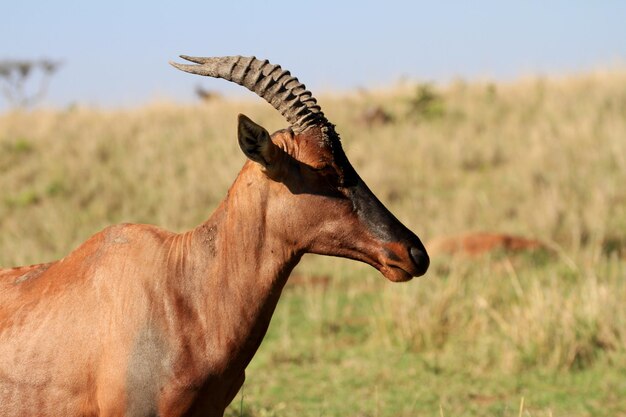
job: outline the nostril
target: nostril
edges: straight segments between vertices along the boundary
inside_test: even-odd
[[[425,274],[430,264],[430,260],[428,255],[424,249],[419,249],[415,247],[410,247],[410,255],[416,267],[417,277]]]

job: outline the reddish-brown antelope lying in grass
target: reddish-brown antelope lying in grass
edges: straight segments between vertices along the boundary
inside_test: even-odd
[[[392,281],[405,281],[425,273],[430,261],[419,238],[399,222],[368,189],[347,160],[333,125],[327,120],[309,91],[288,72],[261,59],[238,57],[202,58],[182,57],[199,65],[172,64],[185,72],[227,79],[252,90],[275,107],[291,125],[271,135],[244,115],[238,117],[238,141],[248,159],[222,203],[208,220],[189,232],[176,234],[148,225],[126,224],[110,227],[95,235],[62,260],[45,264],[0,270],[0,416],[146,416],[221,416],[244,382],[244,370],[262,341],[288,275],[305,253],[339,256],[367,262]]]

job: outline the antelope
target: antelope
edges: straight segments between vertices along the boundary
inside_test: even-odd
[[[430,260],[419,238],[398,221],[365,185],[347,159],[335,129],[305,86],[279,66],[252,57],[181,57],[193,64],[171,63],[174,67],[193,74],[221,78],[242,85],[267,101],[285,117],[290,127],[272,134],[242,114],[238,116],[238,143],[247,159],[227,195],[207,221],[181,235],[145,224],[123,224],[105,228],[60,260],[44,264],[0,270],[0,415],[13,417],[34,416],[129,416],[136,417],[221,416],[242,385],[246,368],[263,339],[288,276],[305,253],[345,257],[370,264],[391,281],[407,281],[426,272]]]
[[[220,98],[219,94],[213,91],[206,89],[200,85],[197,85],[194,91],[196,95],[201,101],[206,102]]]

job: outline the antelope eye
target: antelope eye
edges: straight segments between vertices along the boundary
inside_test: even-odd
[[[340,174],[336,170],[336,168],[329,164],[330,165],[326,165],[316,168],[312,168],[313,172],[314,172],[319,176],[329,185],[334,188],[342,186],[343,179]]]
[[[330,174],[334,174],[336,172],[335,171],[332,165],[328,164],[324,164],[324,165],[317,167],[311,167],[311,168],[314,172]]]
[[[327,180],[328,182],[333,184],[337,183],[339,177],[334,167],[328,165],[326,166],[325,166],[315,170],[317,174],[321,176]]]

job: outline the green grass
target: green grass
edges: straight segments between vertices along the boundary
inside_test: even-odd
[[[433,252],[433,263],[426,277],[394,285],[367,266],[333,258],[307,256],[294,273],[300,277],[286,287],[268,335],[248,369],[246,386],[228,410],[229,416],[626,416],[626,155],[626,73],[618,71],[563,78],[522,80],[506,84],[456,82],[444,87],[433,85],[403,86],[390,90],[319,98],[324,110],[342,135],[347,154],[363,178],[392,211],[426,242],[439,237],[474,231],[509,233],[541,240],[551,249],[525,253],[494,252],[480,257],[454,256]],[[236,115],[243,112],[273,131],[286,125],[271,107],[259,101],[217,101],[193,107],[159,103],[137,109],[108,111],[76,107],[66,110],[15,111],[0,115],[0,264],[5,267],[56,260],[106,225],[122,222],[144,222],[183,232],[204,220],[222,199],[244,160],[236,142]],[[377,104],[392,116],[393,123],[369,126],[358,122],[364,109]]]
[[[328,287],[299,285],[287,287],[267,338],[248,370],[248,377],[243,393],[244,415],[303,416],[440,416],[518,416],[523,398],[523,416],[618,416],[626,410],[626,355],[623,348],[608,347],[609,340],[624,333],[625,325],[611,317],[599,318],[588,310],[593,308],[583,300],[599,296],[590,288],[598,285],[621,288],[623,292],[602,301],[622,304],[624,293],[623,269],[620,283],[582,283],[583,278],[571,274],[569,282],[544,283],[552,288],[537,298],[535,277],[558,275],[551,261],[534,270],[534,258],[517,259],[520,275],[516,278],[505,272],[482,275],[478,271],[498,271],[501,260],[483,259],[455,263],[454,270],[409,284],[391,285],[368,270],[353,271],[348,263],[339,262]],[[579,304],[580,316],[575,325],[576,335],[567,334],[568,307],[556,305],[551,310],[535,298]],[[240,415],[242,393],[230,409],[230,415]],[[613,313],[621,309],[619,305],[603,306]],[[513,328],[524,322],[526,328]],[[530,316],[520,320],[519,314]],[[435,272],[442,266],[434,264]],[[555,285],[560,291],[553,293]]]

